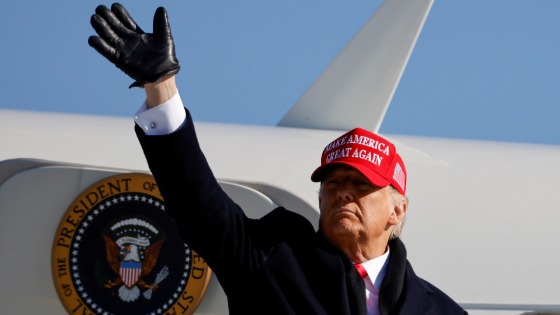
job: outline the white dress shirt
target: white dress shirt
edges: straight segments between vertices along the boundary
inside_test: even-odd
[[[361,264],[367,272],[368,276],[364,278],[366,288],[365,292],[366,296],[367,312],[368,315],[376,315],[380,314],[378,304],[379,306],[379,292],[381,284],[386,273],[388,259],[390,251],[388,246],[386,252],[381,256],[375,258],[371,260],[365,262]]]
[[[169,134],[177,130],[183,123],[186,117],[186,115],[182,101],[178,91],[171,99],[157,106],[150,109],[147,108],[147,102],[145,101],[136,113],[134,119],[137,125],[144,130],[146,135],[162,135]]]

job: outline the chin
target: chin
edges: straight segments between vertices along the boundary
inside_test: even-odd
[[[331,223],[328,227],[328,234],[337,237],[352,235],[355,235],[357,229],[356,228],[356,222],[351,220],[347,218],[343,218]]]

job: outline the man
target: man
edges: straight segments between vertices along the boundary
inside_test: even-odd
[[[175,82],[175,76],[180,69],[165,9],[159,7],[154,15],[154,34],[145,34],[120,4],[114,4],[111,9],[99,5],[90,22],[99,35],[90,37],[89,44],[136,81],[131,85],[145,88],[147,100],[135,117],[137,134],[150,167],[165,201],[167,210],[176,222],[182,238],[205,259],[216,275],[227,296],[229,310],[231,314],[447,314],[465,314],[464,310],[437,288],[416,276],[406,257],[406,249],[398,237],[407,210],[406,187],[406,169],[394,146],[388,141],[368,131],[356,128],[328,144],[323,153],[320,166],[311,174],[312,181],[321,182],[319,199],[320,213],[319,232],[302,216],[279,207],[259,220],[247,218],[240,207],[231,200],[219,186],[199,146],[190,114],[183,106]]]

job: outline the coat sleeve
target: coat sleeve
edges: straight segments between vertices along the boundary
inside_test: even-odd
[[[203,257],[219,278],[228,274],[228,270],[240,272],[238,268],[256,268],[269,249],[255,247],[252,230],[257,220],[247,218],[241,208],[223,191],[211,170],[197,140],[195,129],[189,112],[187,110],[187,118],[178,130],[168,135],[158,136],[148,136],[136,125],[135,130],[150,168],[166,205],[166,210],[176,223],[182,238],[190,247]]]

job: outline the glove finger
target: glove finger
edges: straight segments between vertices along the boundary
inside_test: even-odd
[[[169,23],[166,9],[160,6],[156,11],[154,16],[153,25],[153,34],[155,39],[168,41],[172,39],[171,31]]]
[[[144,32],[138,25],[123,6],[119,3],[114,3],[111,8],[111,10],[115,15],[121,22],[125,27],[139,34],[143,34]]]
[[[95,13],[91,18],[90,22],[92,26],[99,36],[107,42],[111,43],[112,46],[116,46],[122,42],[121,37],[115,33],[111,26],[107,23],[105,19]]]
[[[110,10],[106,7],[101,5],[96,8],[96,14],[102,18],[108,25],[113,31],[115,33],[120,37],[125,37],[137,35],[134,31],[127,28],[119,19],[114,12]]]
[[[88,44],[92,47],[99,53],[107,59],[114,64],[116,64],[117,60],[117,52],[114,48],[101,38],[96,36],[90,36],[88,40]]]

